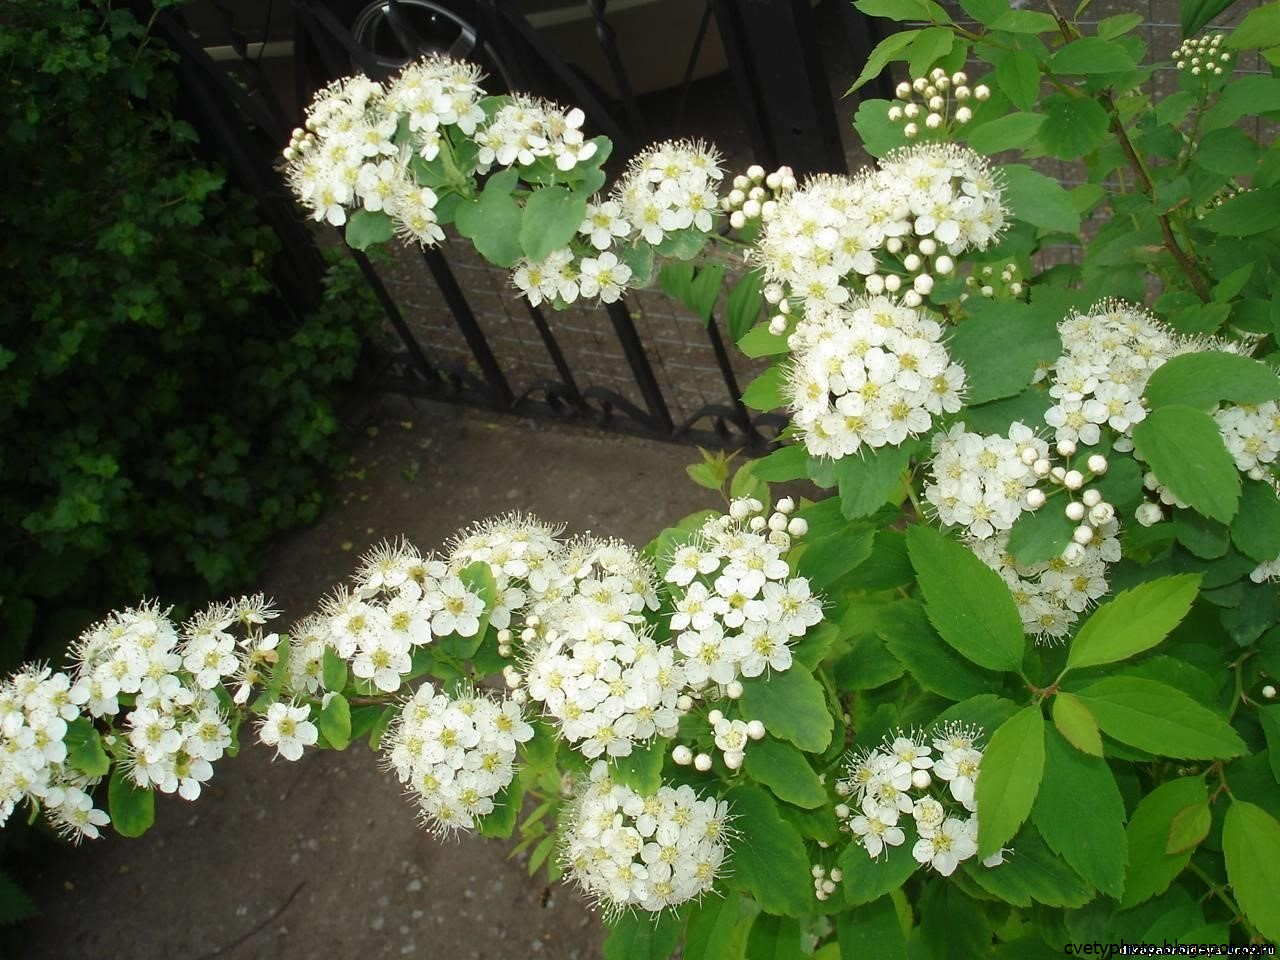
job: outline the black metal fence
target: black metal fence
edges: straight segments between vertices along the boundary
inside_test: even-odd
[[[706,0],[697,13],[679,86],[646,105],[635,91],[606,1],[582,2],[604,71],[591,76],[560,54],[512,0],[293,1],[291,92],[267,75],[264,55],[273,42],[271,12],[246,25],[232,0],[206,0],[193,6],[189,21],[163,10],[155,19],[155,30],[178,52],[186,101],[206,143],[221,155],[237,185],[251,191],[284,243],[278,282],[295,310],[308,310],[318,300],[323,261],[277,171],[278,154],[309,95],[331,79],[360,70],[381,79],[409,57],[435,50],[478,59],[497,83],[583,107],[591,129],[609,136],[623,157],[651,138],[678,129],[700,93],[693,76],[709,41],[722,43],[734,94],[730,114],[746,127],[741,153],[768,166],[786,162],[799,172],[846,169],[845,149],[821,49],[813,0]],[[705,325],[658,294],[635,294],[625,303],[546,314],[508,290],[506,272],[489,267],[457,243],[437,249],[399,252],[377,266],[355,252],[365,278],[386,313],[388,337],[378,338],[373,387],[526,415],[547,415],[665,439],[717,446],[767,447],[784,424],[777,415],[753,415],[738,398],[753,369],[727,348],[717,319]],[[859,65],[874,42],[869,25],[841,1],[842,52]]]

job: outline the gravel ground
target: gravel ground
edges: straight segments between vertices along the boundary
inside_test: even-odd
[[[531,878],[522,858],[508,859],[512,844],[469,837],[439,841],[417,825],[411,806],[365,746],[358,744],[343,753],[309,753],[298,764],[273,759],[272,751],[255,745],[221,762],[199,801],[160,797],[156,827],[140,840],[106,839],[56,851],[21,879],[44,911],[28,928],[28,960],[157,960],[363,958],[589,958],[599,956],[602,930],[594,915],[569,886],[548,886],[545,871]],[[276,598],[288,620],[305,614],[331,586],[348,575],[365,547],[401,533],[428,550],[471,521],[518,508],[566,525],[568,531],[620,537],[639,546],[683,515],[714,505],[713,495],[687,481],[682,468],[699,456],[690,448],[507,419],[493,419],[447,407],[384,401],[353,444],[359,449],[338,485],[335,504],[315,526],[292,536],[276,550],[261,588]]]

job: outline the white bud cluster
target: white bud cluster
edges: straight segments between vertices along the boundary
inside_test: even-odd
[[[935,134],[946,138],[953,134],[952,123],[961,127],[972,119],[971,100],[986,100],[990,95],[989,88],[981,84],[970,88],[967,75],[962,72],[949,73],[941,68],[934,68],[927,76],[898,84],[895,92],[897,99],[888,109],[888,118],[891,122],[903,124],[904,136],[911,140]]]
[[[791,166],[783,166],[768,174],[760,165],[751,165],[744,174],[733,178],[731,191],[720,200],[721,209],[729,215],[730,225],[735,229],[742,229],[750,222],[771,218],[776,211],[778,198],[784,194],[797,189],[798,183]]]
[[[1026,290],[1018,264],[1014,260],[1001,265],[985,265],[965,278],[965,291],[959,296],[962,302],[973,294],[988,299],[1005,300],[1021,298]]]
[[[942,341],[944,328],[930,314],[883,296],[858,297],[836,308],[809,311],[788,340],[793,354],[783,391],[810,455],[837,459],[858,453],[864,445],[871,448],[900,444],[908,437],[927,433],[938,416],[960,410],[965,378],[963,367],[952,361]]]
[[[612,917],[634,907],[657,913],[709,892],[723,865],[730,836],[728,803],[711,798],[700,799],[690,786],[660,786],[654,794],[646,796],[610,778],[607,764],[598,762],[592,766],[590,777],[561,819],[562,843],[560,857],[567,874]]]
[[[529,741],[534,733],[517,704],[468,691],[454,697],[438,691],[428,682],[417,688],[387,732],[381,744],[385,762],[416,798],[425,827],[438,834],[475,827],[477,819],[495,811],[494,797],[512,782],[518,744]]]
[[[1176,69],[1198,77],[1202,76],[1207,80],[1210,76],[1221,76],[1232,60],[1232,52],[1222,48],[1223,34],[1210,34],[1185,40],[1171,55]]]
[[[791,643],[822,619],[821,601],[812,594],[807,578],[792,576],[786,557],[794,538],[803,536],[808,526],[802,517],[789,515],[795,504],[781,501],[766,519],[764,505],[754,498],[733,500],[727,514],[707,520],[692,539],[672,554],[664,579],[670,586],[674,611],[669,626],[682,659],[680,663],[690,688],[698,691],[711,684],[730,685],[742,677],[757,677],[767,670],[784,671],[792,665]]]
[[[814,864],[811,871],[814,882],[814,893],[817,900],[823,902],[829,899],[836,889],[838,884],[843,878],[843,871],[838,868],[833,868],[829,870],[821,864]]]
[[[912,847],[913,859],[949,877],[961,863],[977,854],[977,807],[975,789],[983,754],[977,743],[982,734],[977,728],[953,722],[941,728],[929,739],[921,732],[896,732],[877,748],[860,753],[847,763],[847,776],[836,783],[836,794],[846,800],[835,807],[842,829],[848,831],[873,860],[890,848],[905,844],[908,838],[904,825],[912,824],[917,838]],[[990,868],[1003,861],[1003,850],[983,862]]]

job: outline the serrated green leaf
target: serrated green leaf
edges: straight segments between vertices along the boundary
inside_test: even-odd
[[[520,224],[519,244],[530,261],[537,262],[546,259],[551,253],[568,245],[586,218],[587,196],[559,186],[548,186],[534,190],[526,200]]]
[[[755,476],[770,483],[805,479],[808,454],[803,445],[797,444],[778,448],[756,462]]]
[[[887,960],[907,960],[907,945],[893,898],[886,895],[862,906],[842,912],[836,916],[836,926],[841,960],[863,960],[870,956]]]
[[[1045,231],[1075,234],[1080,232],[1080,216],[1069,194],[1059,182],[1024,165],[1011,164],[1002,167],[1005,183],[1005,199],[1013,217]]]
[[[865,150],[874,157],[882,157],[891,151],[909,143],[904,133],[905,124],[892,122],[886,114],[891,104],[887,101],[878,99],[868,99],[862,101],[855,114],[854,128]]]
[[[1055,52],[1048,62],[1048,69],[1057,74],[1088,74],[1127,72],[1136,68],[1136,63],[1125,45],[1102,38],[1086,36],[1072,41]]]
[[[850,87],[847,93],[852,93],[879,75],[890,62],[904,58],[903,52],[913,41],[920,32],[918,29],[891,33],[877,44],[871,53],[854,83]]]
[[[944,9],[932,0],[855,0],[854,5],[859,11],[869,16],[883,17],[895,21],[925,21],[937,24],[951,24],[951,19]]]
[[[1204,216],[1198,223],[1206,229],[1221,236],[1238,237],[1254,236],[1280,227],[1280,185],[1245,191],[1227,199]]]
[[[774,334],[770,331],[767,323],[761,323],[751,329],[738,340],[738,347],[744,355],[750,358],[757,358],[781,356],[789,352],[787,337]]]
[[[785,375],[782,365],[774,365],[760,375],[748,385],[742,396],[743,403],[750,408],[765,412],[769,412],[785,405],[783,390]]]
[[[344,696],[336,693],[329,697],[328,703],[321,709],[317,718],[317,725],[320,732],[334,749],[343,750],[349,745],[351,738],[351,716],[349,703]]]
[[[1256,169],[1260,155],[1258,142],[1236,127],[1226,127],[1208,132],[1196,145],[1191,161],[1202,169],[1224,176],[1237,177],[1252,173]]]
[[[1077,749],[1088,755],[1099,757],[1103,756],[1103,748],[1100,731],[1093,716],[1079,700],[1069,693],[1060,692],[1053,698],[1052,709],[1052,717],[1055,726],[1061,735]]]
[[[1076,669],[1124,660],[1157,645],[1185,618],[1197,596],[1202,578],[1197,574],[1183,574],[1147,581],[1119,594],[1095,610],[1081,628],[1071,644],[1066,669]]]
[[[512,268],[524,254],[520,241],[522,222],[522,209],[511,193],[518,181],[518,174],[513,170],[503,170],[491,176],[477,200],[460,203],[455,213],[455,226],[462,235],[471,239],[477,251],[491,263],[506,268]]]
[[[856,842],[851,842],[840,855],[838,863],[845,876],[840,884],[847,906],[859,906],[873,902],[891,891],[901,888],[906,881],[920,866],[911,853],[911,845],[907,843],[897,846],[886,846],[878,858],[870,857],[866,849]]]
[[[1015,49],[1000,55],[995,64],[995,80],[1001,90],[1015,106],[1024,111],[1031,111],[1039,101],[1041,78],[1038,61],[1029,53],[1020,49]]]
[[[871,516],[893,498],[903,487],[903,475],[919,445],[916,441],[908,439],[898,446],[888,445],[873,449],[865,448],[858,453],[834,461],[834,469],[840,493],[842,514],[850,520]]]
[[[976,860],[967,861],[960,867],[965,875],[990,894],[1016,906],[1031,907],[1032,901],[1053,907],[1079,908],[1095,897],[1095,893],[1087,883],[1058,856],[1053,853],[1034,829],[1029,826],[1019,832],[1012,844],[1012,853],[996,868],[987,868]],[[1041,952],[1034,955],[1040,957],[1047,955]]]
[[[989,26],[1011,8],[1006,0],[959,0],[959,5],[966,15],[972,18],[975,22]]]
[[[1056,324],[1061,318],[1045,308],[1018,302],[978,301],[972,308],[971,315],[956,327],[948,343],[948,351],[965,369],[968,404],[977,404],[1018,394],[1030,384],[1037,369],[1043,363],[1051,363],[1060,355],[1062,347]]]
[[[512,836],[521,808],[524,796],[523,780],[517,776],[493,797],[494,811],[477,818],[477,827],[480,834],[487,838],[504,839]]]
[[[807,939],[796,919],[761,913],[755,920],[748,935],[746,956],[754,960],[808,960],[809,955],[803,950],[801,944]]]
[[[112,771],[108,789],[108,811],[115,831],[122,836],[132,838],[142,836],[155,822],[155,796],[153,791],[140,788],[131,781],[118,764]]]
[[[1175,854],[1168,853],[1170,828],[1179,812],[1195,804],[1203,804],[1208,796],[1200,777],[1181,777],[1158,786],[1140,801],[1124,832],[1129,841],[1129,869],[1125,877],[1124,895],[1120,901],[1121,908],[1127,909],[1165,891],[1192,858],[1192,851],[1188,850]]]
[[[779,799],[806,809],[819,808],[828,802],[827,792],[818,776],[800,751],[793,746],[771,737],[749,744],[746,751],[743,768],[753,778],[768,788]]]
[[[712,895],[704,898],[692,908],[688,918],[683,949],[684,960],[719,960],[729,956],[729,948],[740,917],[741,898],[734,893],[727,896]]]
[[[999,671],[1021,670],[1025,641],[1020,615],[1007,586],[999,576],[966,548],[926,525],[916,523],[906,533],[908,551],[917,574],[929,618],[943,639],[965,657],[980,666]]]
[[[1254,49],[1274,47],[1280,45],[1280,3],[1273,2],[1256,7],[1245,14],[1244,18],[1226,37],[1226,47],[1233,49]]]
[[[908,70],[911,76],[916,77],[926,76],[934,65],[951,52],[956,36],[950,28],[942,26],[924,28],[910,47],[908,59]]]
[[[639,910],[622,912],[607,925],[609,932],[603,944],[603,955],[606,960],[667,960],[679,944],[684,925],[681,917],[672,911],[665,911],[656,914]]]
[[[324,650],[323,661],[323,673],[322,678],[325,691],[340,692],[345,688],[348,678],[348,663],[332,647],[326,646]]]
[[[68,724],[63,740],[67,750],[67,762],[72,767],[90,777],[104,777],[110,771],[111,761],[105,750],[101,736],[87,717],[80,716],[76,718]]]
[[[1234,0],[1179,0],[1180,21],[1183,38],[1190,38],[1199,33],[1206,25],[1234,3]]]
[[[959,960],[988,960],[991,955],[993,932],[988,914],[953,883],[926,885],[919,899],[918,908],[920,919],[919,940],[928,947],[930,956]]]
[[[1280,705],[1261,706],[1257,710],[1257,716],[1266,740],[1268,760],[1272,773],[1276,780],[1280,783]]]
[[[1035,825],[1047,844],[1087,881],[1109,896],[1119,898],[1123,892],[1127,852],[1124,803],[1112,772],[1103,758],[1083,754],[1073,747],[1054,729],[1045,730],[1045,762],[1044,773],[1032,814]],[[1081,803],[1081,797],[1088,797],[1088,803]]]
[[[1266,364],[1245,356],[1218,351],[1207,351],[1177,356],[1162,364],[1149,378],[1143,395],[1151,409],[1174,404],[1182,404],[1211,411],[1221,400],[1242,404],[1260,404],[1280,397],[1280,377]]]
[[[1236,900],[1258,932],[1271,941],[1280,940],[1280,899],[1275,894],[1280,888],[1280,823],[1260,806],[1234,799],[1226,812],[1222,841],[1228,877]]]
[[[1031,566],[1059,558],[1072,539],[1076,524],[1069,520],[1057,504],[1034,511],[1024,511],[1014,523],[1009,533],[1008,550],[1020,565]]]
[[[1004,722],[992,735],[983,755],[980,773],[975,782],[975,800],[981,815],[979,820],[978,857],[985,858],[997,852],[1013,837],[1031,812],[1040,786],[1045,762],[1045,724],[1038,705],[1029,705]]]
[[[738,839],[733,843],[731,871],[727,883],[731,888],[744,890],[752,894],[763,909],[774,915],[803,916],[813,911],[815,900],[812,893],[811,865],[801,835],[779,814],[776,802],[760,787],[736,786],[726,794]]]
[[[866,560],[871,555],[876,529],[867,521],[838,523],[828,526],[824,525],[806,537],[803,551],[796,562],[796,573],[809,579],[812,587],[818,590],[824,590]],[[805,518],[807,511],[801,511],[800,515]]]
[[[345,226],[345,239],[348,245],[357,250],[365,250],[372,246],[389,241],[394,235],[394,225],[389,216],[381,211],[373,212],[361,209],[352,213]]]
[[[1106,110],[1097,101],[1084,97],[1056,95],[1046,98],[1042,104],[1046,119],[1039,131],[1040,143],[1050,156],[1063,160],[1074,159],[1090,154],[1107,140],[1110,120]]]
[[[929,622],[922,604],[915,600],[902,600],[882,608],[878,613],[876,629],[891,653],[910,671],[912,678],[926,690],[954,701],[961,701],[985,693],[995,693],[1000,687],[999,677],[971,663],[942,641]]]
[[[1143,23],[1143,15],[1135,13],[1121,14],[1108,17],[1099,22],[1097,29],[1098,36],[1108,40],[1118,37],[1132,30]]]
[[[661,773],[666,754],[670,744],[667,739],[658,737],[645,744],[635,745],[627,756],[617,757],[610,761],[610,773],[620,783],[633,789],[642,795],[651,795],[657,791],[662,784]]]
[[[1200,513],[1223,523],[1230,523],[1236,512],[1240,493],[1240,478],[1233,459],[1226,447],[1215,421],[1204,411],[1182,404],[1170,404],[1151,411],[1145,419],[1134,427],[1133,436],[1136,451],[1174,495]]]
[[[1035,139],[1045,119],[1043,114],[1024,112],[1017,112],[998,117],[972,129],[967,138],[971,147],[980,153],[988,155],[1012,149],[1024,147]]]
[[[1194,850],[1209,834],[1212,824],[1212,815],[1208,802],[1198,801],[1175,814],[1170,826],[1169,836],[1165,850],[1166,854],[1175,855]]]
[[[1056,20],[1049,14],[1038,11],[1018,9],[1009,9],[990,26],[995,30],[1021,34],[1056,33],[1058,29]]]
[[[759,270],[752,270],[747,273],[731,288],[727,297],[725,314],[730,337],[741,345],[741,341],[754,326],[764,304],[764,298],[762,293],[763,277]],[[785,349],[785,338],[774,337],[782,341]],[[763,328],[768,334],[767,325]]]
[[[1120,742],[1157,755],[1188,759],[1217,759],[1238,756],[1246,752],[1243,742],[1230,725],[1180,691],[1165,684],[1141,678],[1120,676],[1104,678],[1072,692],[1093,715],[1104,733]]]
[[[834,724],[822,686],[807,669],[795,663],[786,671],[775,671],[763,676],[744,680],[740,705],[744,715],[762,721],[770,736],[781,737],[808,753],[822,753],[830,744]]]

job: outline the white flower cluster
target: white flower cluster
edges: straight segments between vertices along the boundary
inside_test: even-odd
[[[1266,480],[1280,453],[1280,405],[1273,400],[1261,404],[1224,407],[1215,410],[1213,414],[1227,448],[1234,460],[1239,471],[1256,480]]]
[[[1223,34],[1212,34],[1184,40],[1180,46],[1171,55],[1177,70],[1189,72],[1193,76],[1217,76],[1222,74],[1232,58],[1231,51],[1222,49]]]
[[[632,159],[614,190],[614,199],[619,203],[622,216],[646,243],[657,246],[669,235],[691,228],[703,233],[710,233],[714,226],[714,216],[718,208],[717,186],[724,174],[720,166],[721,158],[715,149],[701,142],[669,141],[648,147]]]
[[[351,666],[351,673],[387,693],[396,692],[412,667],[412,652],[436,638],[454,634],[464,637],[476,636],[485,607],[484,599],[442,560],[423,556],[412,546],[404,541],[379,547],[365,558],[353,591],[341,587],[322,604],[320,627],[309,625],[303,635],[311,639],[305,652],[311,661],[324,650],[315,646],[318,636]]]
[[[426,682],[417,688],[389,729],[381,744],[386,762],[418,802],[425,826],[437,834],[475,827],[477,818],[495,811],[494,798],[512,782],[518,745],[533,738],[533,728],[524,720],[519,706],[510,700],[499,701],[473,692],[452,698]]]
[[[751,165],[744,175],[735,176],[732,182],[732,189],[720,202],[721,209],[729,215],[731,228],[738,230],[743,229],[749,222],[772,216],[776,208],[778,197],[797,188],[798,184],[791,166],[783,166],[768,174],[761,165]]]
[[[965,382],[964,368],[951,360],[942,342],[943,327],[922,310],[883,296],[858,297],[836,308],[808,312],[788,340],[793,355],[783,391],[810,455],[837,459],[857,453],[861,448],[901,444],[906,438],[928,432],[937,416],[958,411]]]
[[[944,433],[935,434],[932,440],[933,458],[930,464],[932,479],[924,486],[924,496],[937,512],[938,519],[943,525],[964,527],[967,535],[975,539],[987,539],[997,531],[1008,531],[1024,510],[1032,509],[1027,496],[1039,480],[1031,464],[1049,457],[1049,445],[1021,422],[1012,423],[1006,436],[977,434],[965,431],[964,422],[958,422]]]
[[[730,833],[727,802],[699,798],[690,786],[662,786],[649,797],[610,779],[607,765],[599,761],[592,766],[590,778],[561,820],[562,838],[561,858],[567,873],[612,916],[635,907],[656,913],[709,893],[722,866]]]
[[[81,716],[82,689],[73,693],[68,675],[52,672],[49,667],[28,666],[0,684],[0,825],[7,821],[17,804],[25,800],[41,809],[59,832],[74,840],[99,837],[99,828],[110,822],[106,813],[93,807],[91,791],[101,778],[86,776],[68,761],[67,726]]]
[[[671,633],[683,659],[679,661],[691,690],[699,691],[712,684],[727,686],[742,677],[757,677],[767,670],[786,671],[792,664],[791,643],[822,619],[821,601],[811,593],[808,578],[792,576],[786,557],[794,539],[808,531],[804,519],[793,516],[794,502],[784,499],[766,519],[763,505],[756,499],[734,499],[727,514],[708,519],[689,542],[675,551],[664,579],[672,588],[673,613],[670,623]]]
[[[677,702],[686,678],[671,646],[657,644],[644,612],[657,609],[656,571],[630,547],[620,543],[584,539],[569,545],[562,561],[571,581],[543,595],[521,636],[527,658],[523,673],[508,671],[508,684],[520,685],[558,725],[561,735],[587,757],[630,755],[635,744],[675,732],[679,716]]]
[[[949,877],[961,862],[977,855],[977,809],[975,787],[983,754],[977,743],[981,735],[978,729],[954,722],[943,727],[928,742],[923,734],[900,732],[875,749],[859,754],[848,763],[848,776],[836,783],[837,794],[849,800],[835,807],[842,828],[849,831],[872,859],[878,858],[888,847],[901,846],[909,839],[903,826],[913,822],[917,838],[911,849],[914,859]],[[982,862],[991,868],[1004,860],[1002,850]]]
[[[971,100],[983,102],[990,97],[990,89],[982,83],[971,88],[966,74],[960,71],[950,74],[941,68],[935,68],[925,77],[899,83],[895,91],[897,99],[903,103],[894,103],[888,110],[888,118],[891,122],[903,124],[903,134],[909,139],[914,139],[927,132],[942,132],[947,126],[952,118],[957,125],[964,125],[972,119],[972,108],[967,104]]]
[[[511,102],[499,108],[485,126],[475,132],[475,142],[479,148],[477,163],[479,173],[487,173],[496,164],[500,166],[532,166],[542,157],[550,158],[559,171],[570,171],[579,163],[588,161],[596,154],[598,147],[595,142],[585,140],[581,127],[586,117],[580,107],[566,111],[551,102],[521,94],[511,97]]]
[[[754,255],[770,282],[782,286],[785,297],[803,300],[806,313],[846,303],[852,292],[901,294],[909,305],[917,304],[932,291],[935,275],[949,275],[955,268],[954,257],[969,250],[984,250],[1000,233],[1006,223],[1000,181],[985,159],[967,147],[949,144],[924,144],[891,152],[876,171],[865,171],[854,177],[821,175],[779,198],[767,217]]]

